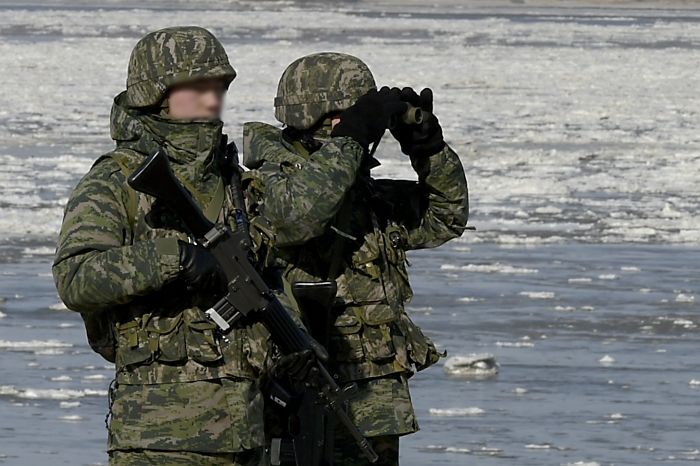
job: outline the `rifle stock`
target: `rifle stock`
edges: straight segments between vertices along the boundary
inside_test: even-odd
[[[170,167],[167,155],[160,149],[148,157],[141,166],[136,169],[129,177],[127,182],[135,190],[150,195],[165,202],[177,211],[179,215],[193,235],[197,238],[201,238],[215,226],[207,219],[197,205],[190,194],[175,177]]]

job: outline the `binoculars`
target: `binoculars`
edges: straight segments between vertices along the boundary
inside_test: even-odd
[[[423,123],[424,113],[420,107],[415,107],[405,102],[397,102],[391,104],[390,111],[391,116],[389,121],[388,128],[392,129],[400,124],[415,125]]]

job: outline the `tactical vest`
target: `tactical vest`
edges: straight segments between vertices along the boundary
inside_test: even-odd
[[[405,248],[408,233],[405,227],[367,209],[367,202],[360,190],[352,188],[325,234],[298,247],[276,248],[277,266],[283,269],[284,287],[289,289],[294,282],[333,280],[337,283],[338,291],[333,311],[328,348],[336,372],[345,380],[356,380],[383,376],[395,373],[412,373],[413,369],[421,370],[437,362],[441,356],[432,342],[409,317],[403,307],[413,296],[409,281]],[[280,150],[274,152],[274,163],[279,164],[281,171],[291,174],[303,168],[303,163],[299,163],[299,155],[307,158],[299,144],[289,144],[281,138],[281,131],[267,124],[251,123],[245,125],[249,137],[244,137],[244,153],[254,149],[245,146],[247,141],[254,139],[250,133],[254,131],[256,139],[265,138],[267,143],[275,141]],[[255,169],[246,173],[249,198],[254,202],[264,203],[265,181]],[[364,237],[356,238],[351,235],[348,222],[363,221]],[[290,159],[284,163],[285,149]],[[355,216],[360,210],[363,214],[359,219]]]
[[[178,283],[173,283],[154,295],[141,298],[111,312],[87,316],[83,314],[90,343],[94,350],[116,363],[117,381],[124,384],[144,384],[182,382],[230,377],[256,378],[267,357],[268,333],[258,324],[246,328],[234,329],[224,338],[217,337],[215,326],[198,306],[185,304],[189,298]],[[188,240],[174,213],[158,205],[151,196],[136,192],[124,182],[125,204],[129,220],[129,231],[125,231],[124,245],[128,245],[140,241],[169,237]],[[211,200],[203,209],[210,220],[227,222],[231,228],[235,228],[228,189],[222,180]],[[100,158],[95,164],[109,158],[118,164],[125,180],[143,160],[143,154],[127,149],[118,149]]]

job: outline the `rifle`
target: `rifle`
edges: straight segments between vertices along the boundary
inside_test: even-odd
[[[296,377],[273,380],[267,389],[274,395],[293,393],[292,398],[287,397],[288,401],[285,405],[278,403],[274,412],[278,428],[282,428],[282,432],[277,433],[271,440],[270,460],[272,465],[289,466],[331,466],[333,462],[336,419],[319,401],[315,393],[304,388],[307,380]],[[326,348],[329,342],[329,331],[331,323],[330,312],[337,290],[336,284],[333,280],[324,282],[297,282],[292,285],[292,292],[302,312],[304,324],[313,338]],[[351,384],[343,388],[347,399],[357,392],[357,384]]]
[[[356,442],[362,454],[372,463],[377,462],[378,456],[368,441],[355,426],[342,406],[347,396],[346,392],[337,385],[322,361],[328,357],[326,351],[298,326],[264,281],[254,265],[243,205],[239,204],[236,209],[237,228],[233,231],[223,224],[215,224],[207,219],[192,196],[177,179],[171,169],[166,151],[162,148],[149,156],[128,178],[128,183],[134,190],[153,196],[166,204],[178,214],[185,226],[200,245],[209,249],[219,263],[228,283],[227,293],[205,313],[218,326],[220,333],[224,334],[232,328],[245,322],[260,321],[266,328],[283,355],[306,351],[310,351],[316,356],[305,385],[314,390],[316,398],[328,412],[332,413],[335,421],[343,426]]]

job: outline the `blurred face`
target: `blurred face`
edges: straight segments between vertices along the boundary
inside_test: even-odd
[[[169,92],[168,97],[169,114],[171,118],[184,120],[197,119],[220,119],[221,116],[226,89],[224,81],[220,79],[206,79],[188,83],[173,87]]]

